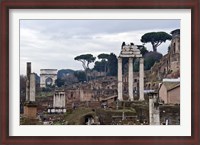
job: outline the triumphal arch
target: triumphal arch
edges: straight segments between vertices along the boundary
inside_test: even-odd
[[[129,59],[128,64],[128,96],[130,101],[132,101],[134,100],[133,93],[133,58],[139,58],[139,100],[144,100],[144,60],[140,51],[137,46],[132,43],[129,45],[125,45],[125,42],[122,46],[120,54],[118,58],[118,99],[119,101],[123,101],[123,88],[122,71],[122,60],[123,58],[127,58]]]
[[[55,81],[57,78],[57,69],[40,69],[40,87],[42,88],[46,88],[46,87],[55,85]]]

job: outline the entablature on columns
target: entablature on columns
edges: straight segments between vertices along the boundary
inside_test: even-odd
[[[120,54],[119,57],[124,58],[141,58],[142,56],[142,54],[130,54],[132,55],[128,54]]]
[[[138,46],[133,44],[132,42],[130,45],[126,45],[124,42],[122,45],[121,51],[119,57],[142,57],[142,55],[139,49],[138,50]]]

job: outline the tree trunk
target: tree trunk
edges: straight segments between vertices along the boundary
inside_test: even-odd
[[[154,53],[155,52],[157,52],[157,46],[153,45],[152,45]]]
[[[152,44],[153,52],[157,52],[157,46],[155,42],[153,41],[150,43]]]
[[[88,71],[89,70],[85,69],[86,80],[88,83]]]

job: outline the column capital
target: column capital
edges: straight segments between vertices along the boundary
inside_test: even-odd
[[[144,58],[142,56],[140,59],[140,63],[144,63]]]
[[[122,61],[122,57],[118,57],[118,62],[121,63]]]

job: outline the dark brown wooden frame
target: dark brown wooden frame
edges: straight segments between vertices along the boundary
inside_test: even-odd
[[[1,117],[0,122],[1,126],[0,139],[2,145],[6,145],[25,144],[23,145],[32,144],[42,145],[47,144],[82,144],[80,145],[89,144],[116,144],[149,145],[167,145],[171,144],[176,145],[200,145],[200,133],[199,135],[200,127],[200,109],[199,105],[200,101],[199,96],[199,67],[199,23],[199,0],[94,0],[42,0],[5,0],[0,3],[1,5],[1,32],[0,39],[1,37],[0,68],[0,77],[1,103],[0,107],[1,109],[0,113]],[[15,137],[9,136],[9,123],[9,108],[8,104],[9,100],[9,26],[9,21],[8,17],[9,13],[9,9],[40,9],[45,9],[98,9],[96,8],[103,9],[191,9],[192,11],[192,54],[192,110],[192,136],[188,137],[164,137],[150,136],[146,137],[142,136],[138,137],[114,137],[116,136],[108,137],[88,137],[84,136],[78,137],[41,137],[37,136],[27,137]]]

